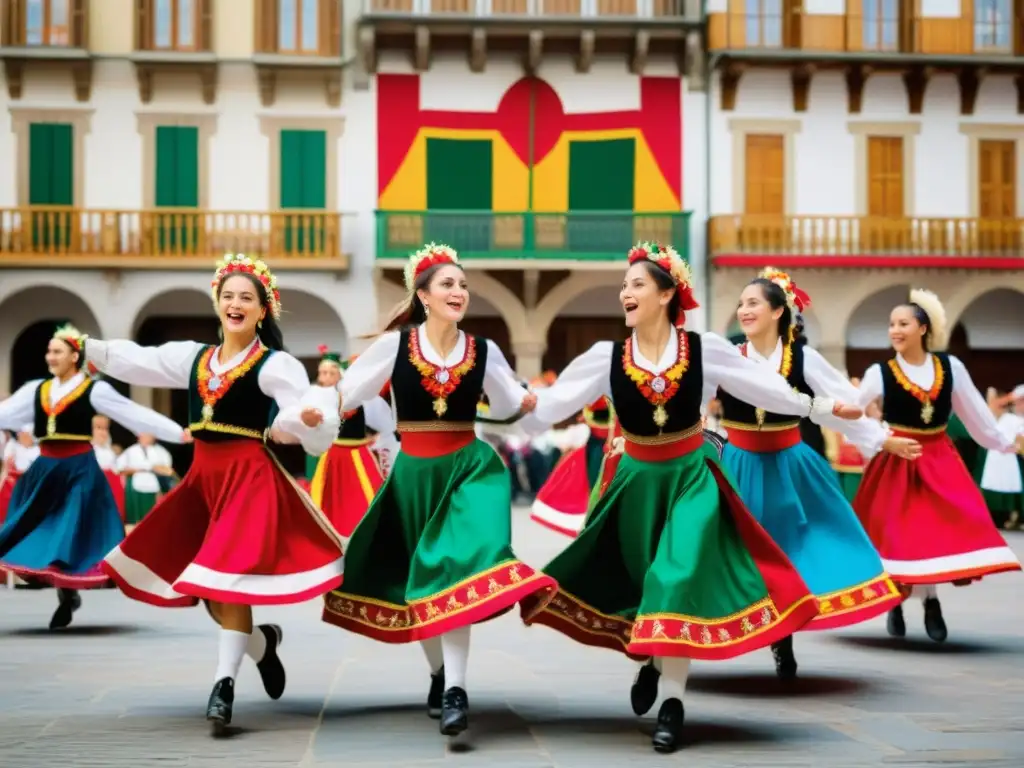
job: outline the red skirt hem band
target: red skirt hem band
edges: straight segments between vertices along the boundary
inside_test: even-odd
[[[76,576],[64,573],[57,569],[51,568],[39,570],[10,565],[0,562],[0,571],[8,571],[23,579],[30,579],[39,580],[58,588],[75,589],[95,589],[105,587],[111,583],[111,579],[103,572],[90,571],[90,573]]]
[[[571,538],[575,538],[579,535],[579,530],[571,530],[560,526],[543,518],[535,513],[532,513],[530,519],[548,529]]]
[[[981,566],[973,568],[929,574],[921,574],[907,575],[895,573],[890,574],[892,578],[897,584],[916,585],[935,585],[965,581],[973,581],[980,580],[984,577],[1008,572],[1021,571],[1023,567],[1018,563],[1004,563],[987,566]]]

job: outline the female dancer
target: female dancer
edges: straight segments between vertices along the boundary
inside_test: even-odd
[[[105,559],[102,566],[129,598],[166,607],[194,606],[202,598],[220,627],[219,658],[206,714],[216,736],[231,722],[235,681],[243,656],[249,654],[257,664],[268,695],[278,699],[285,687],[285,673],[276,652],[282,636],[279,627],[264,624],[253,631],[251,605],[298,603],[322,594],[342,581],[341,543],[329,522],[295,484],[263,443],[268,430],[274,439],[285,442],[288,434],[300,440],[308,453],[323,453],[330,445],[338,427],[334,390],[310,387],[303,364],[285,352],[277,321],[281,307],[275,279],[263,262],[229,255],[219,264],[212,283],[213,302],[221,322],[223,342],[217,347],[186,341],[145,348],[126,340],[87,342],[87,359],[112,377],[140,386],[187,389],[195,456],[187,475]],[[322,412],[300,402],[307,391],[326,406]]]
[[[98,414],[92,419],[92,444],[96,459],[110,487],[122,521],[125,521],[125,489],[124,482],[117,469],[118,457],[113,448],[110,427],[110,420],[105,416]]]
[[[117,393],[108,382],[92,380],[82,369],[85,336],[69,324],[57,330],[47,347],[46,360],[52,379],[30,381],[0,405],[0,428],[19,426],[31,420],[41,453],[15,486],[4,525],[0,532],[0,568],[26,578],[36,579],[57,586],[58,606],[50,621],[50,629],[67,628],[81,603],[77,589],[105,587],[110,581],[98,567],[105,555],[122,541],[125,529],[111,489],[97,462],[92,444],[92,418],[97,412],[108,416],[134,432],[152,432],[169,442],[182,442],[186,437],[181,427],[171,420],[137,404]]]
[[[40,449],[33,436],[34,424],[28,424],[18,431],[14,439],[4,445],[2,467],[0,467],[0,525],[4,522],[16,482],[25,473],[40,454]]]
[[[488,395],[490,416],[499,420],[534,406],[536,397],[520,387],[498,346],[457,329],[466,313],[470,297],[465,276],[453,249],[431,243],[412,256],[404,274],[409,296],[381,336],[353,364],[339,384],[342,408],[347,410],[373,399],[390,376],[402,447],[391,472],[347,544],[345,586],[326,597],[324,621],[390,644],[421,640],[433,673],[427,712],[440,718],[440,733],[453,737],[468,727],[468,700],[465,688],[471,624],[497,616],[531,594],[543,604],[556,584],[518,559],[511,549],[510,482],[505,466],[491,446],[476,437],[474,424],[482,391]]]
[[[818,600],[820,613],[804,630],[836,628],[866,621],[900,604],[902,595],[886,574],[881,561],[840,488],[828,463],[802,439],[799,423],[794,417],[757,408],[724,388],[719,391],[728,438],[722,459],[751,513],[786,554]],[[769,267],[743,290],[736,314],[747,340],[738,347],[742,355],[778,372],[797,392],[853,401],[859,396],[855,388],[800,336],[799,314],[810,302],[787,274]],[[910,460],[921,454],[920,444],[908,437],[890,437],[879,422],[865,418],[847,422],[827,415],[820,423],[857,441],[870,456],[882,448]],[[771,645],[778,676],[784,680],[796,676],[797,668],[791,635]]]
[[[1017,528],[1024,505],[1024,458],[995,451],[980,451],[976,462],[975,476],[994,523],[999,527],[1009,530]],[[1020,434],[1024,434],[1024,389],[1023,384],[1005,397],[996,399],[993,405],[993,415],[997,417],[997,427],[1006,438],[1013,440]]]
[[[631,250],[620,297],[631,336],[623,343],[600,342],[571,363],[553,387],[539,394],[536,413],[524,418],[523,429],[559,421],[601,395],[610,396],[622,428],[625,449],[613,478],[595,504],[581,533],[544,571],[559,582],[558,594],[548,607],[539,599],[523,601],[524,621],[549,625],[581,643],[620,651],[637,660],[659,656],[666,696],[652,741],[656,751],[673,752],[680,744],[684,716],[683,693],[691,659],[724,660],[758,649],[793,632],[818,615],[818,604],[792,565],[747,510],[703,441],[701,407],[721,384],[762,408],[818,419],[827,414],[856,418],[861,410],[795,392],[783,378],[744,358],[731,343],[716,335],[683,331],[685,311],[696,307],[687,265],[672,248],[644,243]],[[634,711],[643,715],[657,698],[659,673],[652,661],[642,667],[631,694]]]
[[[385,473],[370,448],[376,442],[377,450],[387,453],[396,443],[394,436],[395,425],[390,406],[382,397],[378,396],[360,407],[345,414],[337,436],[329,450],[321,456],[311,483],[311,495],[315,504],[320,507],[344,539],[349,537],[382,484]],[[335,388],[354,358],[343,362],[338,354],[327,352],[327,347],[321,347],[322,355],[318,371],[318,385]],[[368,428],[377,432],[377,437],[368,434]]]
[[[118,465],[127,481],[126,494],[126,522],[129,532],[148,515],[163,494],[159,478],[173,479],[172,457],[166,449],[156,443],[153,435],[144,433],[138,436],[138,442],[125,450],[119,458]]]
[[[943,352],[946,325],[944,308],[934,293],[913,289],[907,302],[891,310],[888,334],[896,355],[885,364],[872,365],[865,374],[859,393],[861,404],[882,397],[882,415],[895,436],[910,436],[921,442],[924,454],[913,463],[891,454],[880,454],[869,462],[853,506],[895,583],[911,587],[923,600],[926,633],[933,641],[942,642],[948,635],[934,585],[950,582],[961,586],[990,574],[1021,569],[1020,563],[991,521],[982,495],[946,433],[946,425],[954,411],[977,442],[986,449],[1010,453],[1023,450],[1024,436],[1012,440],[1000,433],[993,416],[960,359]],[[906,628],[901,605],[888,613],[888,634],[903,638]]]

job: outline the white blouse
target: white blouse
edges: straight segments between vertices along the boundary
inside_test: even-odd
[[[390,455],[398,449],[398,442],[395,436],[396,425],[390,404],[383,398],[379,396],[363,404],[365,421],[368,428],[378,433],[374,446],[375,450],[386,452]]]
[[[134,433],[151,433],[161,440],[173,443],[182,443],[183,428],[172,420],[121,395],[106,381],[96,381],[89,392],[90,404],[95,411],[110,418]],[[38,388],[43,380],[29,381],[4,402],[0,403],[0,428],[20,429],[22,424],[33,419]],[[55,405],[64,397],[75,390],[85,380],[85,372],[79,372],[62,383],[53,378],[49,393],[51,405]],[[111,373],[114,378],[125,380],[121,377]],[[103,344],[89,340],[89,344]]]
[[[277,429],[298,438],[308,454],[319,455],[328,450],[337,435],[340,419],[337,410],[337,396],[331,388],[310,387],[306,370],[296,358],[278,350],[261,367],[258,374],[258,386],[265,395],[274,399],[280,409],[273,426]],[[114,378],[136,386],[169,388],[189,390],[193,366],[204,345],[191,341],[170,342],[156,347],[144,347],[127,340],[104,341],[89,339],[86,345],[87,360]],[[222,375],[242,363],[258,339],[225,363],[218,359],[219,347],[210,360],[210,367],[215,374]],[[318,427],[309,428],[301,421],[300,414],[305,407],[318,408],[325,418]],[[161,440],[173,442],[154,430],[145,429]]]
[[[377,396],[392,374],[399,351],[400,332],[394,331],[382,335],[350,366],[337,386],[345,411],[354,408]],[[483,387],[489,402],[489,417],[498,420],[509,418],[519,412],[527,390],[521,387],[500,348],[492,340],[487,340],[487,353]],[[432,347],[423,326],[416,329],[421,353],[428,362],[438,366],[455,367],[463,360],[466,348],[466,335],[460,330],[456,345],[446,359]]]
[[[856,404],[860,397],[859,391],[817,351],[806,345],[802,349],[804,359],[803,374],[806,382],[816,395],[826,396],[847,404]],[[865,416],[855,420],[843,420],[830,414],[822,416],[820,425],[844,435],[856,446],[867,461],[881,450],[889,432],[878,422]],[[784,347],[780,338],[773,351],[766,359],[749,342],[746,347],[747,357],[778,371],[781,366]]]
[[[109,445],[98,445],[93,442],[93,448],[97,462],[103,471],[117,471],[117,455]]]
[[[715,396],[720,385],[745,402],[772,412],[810,418],[817,423],[832,412],[834,401],[830,398],[814,398],[795,392],[784,377],[766,370],[764,366],[743,356],[733,344],[717,334],[707,332],[700,335],[703,376],[702,404],[706,406]],[[525,430],[532,432],[540,426],[561,422],[601,396],[611,396],[610,375],[614,345],[612,341],[601,341],[571,362],[552,386],[537,392],[538,404],[535,410],[519,421]],[[633,356],[637,365],[653,373],[661,373],[675,365],[678,357],[678,338],[672,333],[657,363],[646,359],[640,351],[634,331],[633,340]]]
[[[995,418],[981,394],[975,386],[965,366],[957,357],[950,355],[949,360],[952,373],[952,411],[961,419],[972,438],[984,448],[1008,453],[1015,452],[1015,443],[1000,432]],[[910,381],[925,390],[929,390],[934,382],[934,363],[930,353],[922,365],[914,366],[907,362],[901,355],[897,354],[896,358],[898,365]],[[857,402],[863,406],[884,395],[884,386],[880,364],[875,364],[868,368],[862,379]]]
[[[136,443],[124,451],[118,459],[118,469],[122,472],[126,470],[134,470],[133,474],[128,478],[133,490],[139,493],[160,493],[159,477],[151,470],[155,467],[165,466],[170,467],[173,463],[172,457],[166,449],[158,445],[146,446]]]
[[[22,474],[27,471],[32,464],[40,454],[39,446],[34,444],[32,446],[26,447],[12,439],[4,448],[3,459],[11,463],[15,472]]]

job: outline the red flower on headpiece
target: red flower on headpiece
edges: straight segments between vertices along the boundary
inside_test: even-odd
[[[678,314],[673,323],[678,327],[683,327],[685,320],[685,312],[700,307],[693,293],[692,278],[688,265],[673,247],[649,242],[643,242],[633,247],[626,256],[630,265],[643,260],[648,260],[656,264],[671,276],[676,285],[680,301]]]
[[[430,243],[411,255],[409,262],[405,269],[405,282],[407,290],[412,292],[418,277],[429,268],[442,264],[458,264],[458,257],[456,251],[448,246],[442,244]]]
[[[785,295],[788,304],[801,313],[812,304],[808,294],[797,286],[788,273],[771,267],[766,267],[760,276],[779,286]]]
[[[318,353],[322,356],[326,354],[328,352],[329,348],[326,344],[322,344],[318,346]]]

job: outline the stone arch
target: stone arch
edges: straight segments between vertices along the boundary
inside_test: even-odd
[[[617,289],[620,281],[620,273],[595,270],[573,272],[554,286],[538,303],[531,315],[530,328],[534,339],[539,340],[546,339],[552,322],[569,303],[592,290],[611,286]]]
[[[954,325],[962,325],[972,349],[1009,349],[1024,350],[1024,292],[1011,287],[1000,287],[987,290],[975,297],[956,317]]]
[[[471,292],[491,305],[500,315],[507,326],[510,343],[514,347],[522,343],[531,341],[534,337],[533,330],[527,320],[525,307],[515,294],[496,279],[484,272],[469,272],[468,281]]]
[[[880,349],[889,347],[888,334],[888,316],[893,307],[906,299],[910,286],[906,284],[891,284],[874,291],[863,297],[854,305],[846,323],[845,340],[848,349]]]

